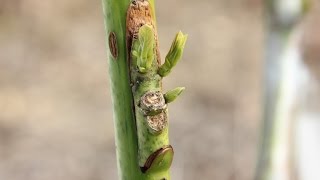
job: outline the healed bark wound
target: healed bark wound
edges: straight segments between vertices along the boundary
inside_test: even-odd
[[[118,58],[118,47],[117,40],[116,36],[114,32],[110,32],[109,37],[109,48],[112,56],[116,59]]]

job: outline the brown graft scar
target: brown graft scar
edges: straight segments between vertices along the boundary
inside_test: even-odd
[[[143,110],[145,115],[154,115],[158,114],[164,110],[167,106],[165,102],[165,99],[163,95],[160,91],[147,91],[140,99],[139,107]]]
[[[156,30],[156,26],[152,16],[152,9],[149,2],[146,0],[133,0],[130,5],[127,11],[126,24],[126,41],[128,57],[128,62],[130,66],[131,58],[131,50],[133,39],[138,37],[136,37],[139,31],[139,28],[144,25],[147,24],[153,27],[154,34],[156,45],[157,60],[160,65],[161,61],[159,50],[158,39]]]
[[[147,123],[150,130],[152,134],[157,134],[162,132],[167,126],[168,122],[167,117],[168,119],[167,113],[164,111],[156,115],[151,116],[147,116]]]

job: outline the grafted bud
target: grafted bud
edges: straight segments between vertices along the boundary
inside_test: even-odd
[[[152,64],[153,61],[155,57],[154,52],[154,48],[155,42],[154,33],[151,25],[143,25],[139,30],[137,40],[136,38],[133,42],[132,52],[133,58],[135,58],[139,72],[144,73],[145,73],[151,68]]]

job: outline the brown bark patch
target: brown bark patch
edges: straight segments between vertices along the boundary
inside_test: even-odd
[[[109,37],[109,48],[112,55],[116,60],[118,56],[118,47],[117,40],[116,36],[114,32],[110,32]]]
[[[168,114],[164,111],[156,115],[152,116],[147,116],[147,122],[149,127],[154,134],[162,132],[167,126],[167,121],[168,123],[167,118],[168,120],[167,115]]]
[[[165,99],[164,98],[163,94],[159,91],[149,91],[142,96],[140,100],[140,107],[144,110],[144,114],[147,115],[154,115],[158,114],[163,111],[166,107]]]

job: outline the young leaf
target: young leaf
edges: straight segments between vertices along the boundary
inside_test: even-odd
[[[174,89],[169,91],[165,94],[164,95],[165,101],[167,104],[173,102],[185,89],[185,87],[178,87]]]
[[[180,32],[178,32],[175,38],[167,55],[164,63],[159,69],[158,74],[163,77],[167,76],[171,71],[171,70],[177,63],[181,58],[182,56],[184,47],[187,39],[187,35],[183,34],[180,30]]]
[[[146,73],[150,68],[155,57],[154,56],[154,48],[155,44],[154,33],[152,27],[148,25],[143,25],[139,30],[138,34],[138,38],[133,42],[132,53],[133,57],[135,57],[137,62],[137,66],[139,70],[139,72],[144,73]]]

